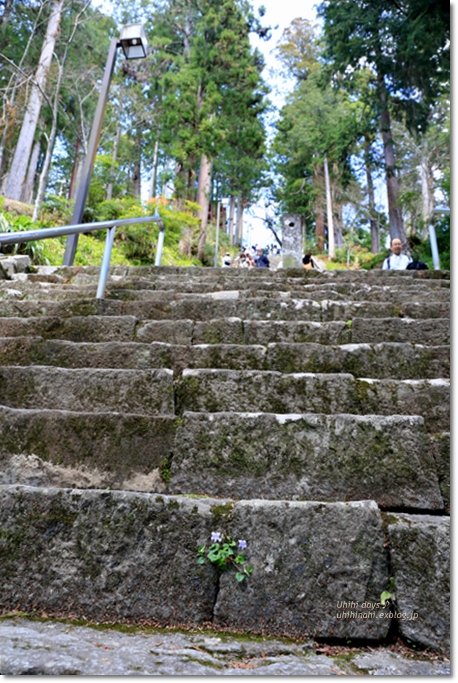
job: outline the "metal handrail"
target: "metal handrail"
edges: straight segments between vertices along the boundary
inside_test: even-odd
[[[91,232],[104,229],[107,230],[105,245],[96,297],[98,299],[104,298],[104,294],[111,256],[111,252],[114,239],[114,235],[116,227],[133,224],[152,222],[157,222],[160,229],[155,259],[155,266],[159,266],[161,260],[164,241],[164,225],[162,219],[157,216],[143,216],[145,217],[130,218],[108,221],[96,222],[63,226],[18,232],[6,233],[0,233],[0,252],[3,245],[7,245],[19,243],[23,243],[69,235]]]

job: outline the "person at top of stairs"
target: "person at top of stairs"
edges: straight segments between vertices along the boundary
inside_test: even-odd
[[[412,260],[410,256],[401,253],[402,249],[402,241],[398,238],[393,238],[391,242],[391,250],[392,254],[387,258],[383,261],[383,270],[391,269],[392,270],[405,270],[409,264]]]

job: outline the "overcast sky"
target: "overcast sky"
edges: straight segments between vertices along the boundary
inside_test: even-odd
[[[271,89],[269,98],[277,108],[281,108],[286,96],[293,86],[293,81],[286,81],[273,73],[278,67],[275,56],[274,51],[285,29],[291,24],[292,20],[299,17],[307,19],[313,22],[317,21],[316,12],[316,0],[251,0],[255,10],[263,4],[267,10],[263,20],[263,24],[273,26],[272,37],[269,41],[260,40],[257,36],[252,36],[252,44],[262,52],[266,61],[266,70],[264,74],[264,78]],[[262,201],[244,214],[244,236],[250,245],[258,243],[264,245],[275,242],[272,232],[266,228],[263,220],[254,218],[254,216],[266,216]],[[272,210],[268,213],[273,214]]]

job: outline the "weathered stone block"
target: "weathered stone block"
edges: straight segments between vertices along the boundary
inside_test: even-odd
[[[368,601],[377,603],[387,580],[388,569],[380,514],[375,502],[333,503],[270,501],[252,500],[236,502],[228,529],[234,538],[247,540],[247,560],[253,567],[253,575],[240,586],[229,573],[222,574],[214,614],[214,622],[220,627],[293,636],[302,636],[379,639],[387,635],[390,620],[377,617],[378,611],[361,608],[362,603]],[[344,609],[341,605],[349,602],[359,606],[351,610]],[[346,612],[355,614],[355,618],[338,616]]]
[[[136,335],[136,339],[141,342],[162,342],[174,344],[192,344],[193,324],[192,320],[185,319],[183,320],[165,320],[149,322],[143,324],[137,328]]]
[[[447,318],[431,319],[394,318],[380,319],[354,318],[352,322],[351,343],[407,342],[416,344],[441,345],[450,344],[450,322]]]
[[[41,336],[46,339],[62,339],[77,342],[131,341],[133,340],[137,323],[137,319],[131,316],[114,316],[110,317],[92,316],[81,316],[66,318],[50,317],[0,317],[0,337],[24,336],[28,335]]]
[[[442,496],[445,504],[446,510],[450,512],[451,495],[450,492],[450,471],[451,467],[450,450],[450,432],[444,432],[431,435],[431,444],[430,449],[436,464],[436,469]]]
[[[145,621],[165,625],[181,624],[198,625],[211,620],[217,588],[217,576],[213,568],[200,566],[196,560],[196,545],[205,542],[215,524],[212,509],[216,501],[181,498],[125,492],[89,491],[0,486],[0,517],[2,525],[0,544],[2,559],[0,578],[0,608],[1,612],[42,610],[51,616],[71,616],[100,621]]]
[[[336,415],[289,415],[222,413],[211,414],[185,413],[178,429],[171,469],[169,489],[171,493],[203,493],[216,496],[228,495],[233,498],[266,498],[270,499],[340,501],[374,499],[381,507],[396,508],[443,509],[443,503],[439,488],[434,461],[428,450],[429,436],[425,433],[422,417],[395,417]]]
[[[107,412],[134,413],[141,415],[174,415],[173,373],[170,369],[144,370],[93,369],[69,369],[41,366],[17,367],[5,366],[0,368],[0,394],[3,405],[15,408],[53,409],[100,413]]]
[[[257,321],[243,320],[244,344],[296,343],[342,344],[351,342],[351,331],[346,322],[340,321],[323,323],[310,321],[271,321],[261,320]]]
[[[0,450],[12,454],[35,454],[48,461],[71,467],[82,465],[90,470],[106,470],[124,476],[140,473],[149,473],[154,469],[167,467],[173,448],[176,418],[161,416],[147,416],[115,413],[83,413],[55,410],[24,410],[0,407]]]
[[[450,647],[450,557],[449,518],[423,515],[397,514],[388,516],[389,523],[390,553],[395,585],[396,602],[400,612],[413,617],[399,620],[399,625],[402,635],[425,646],[447,651]]]

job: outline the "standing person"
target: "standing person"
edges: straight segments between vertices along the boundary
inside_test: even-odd
[[[310,269],[315,268],[315,265],[311,251],[308,251],[304,256],[302,260],[303,266],[306,270]]]
[[[231,257],[229,252],[226,252],[223,258],[222,265],[222,267],[230,267],[231,265]]]
[[[258,267],[263,267],[268,268],[270,267],[270,263],[268,258],[261,247],[258,247],[256,251],[257,255],[255,261],[255,266]]]
[[[391,250],[392,254],[384,260],[382,268],[384,270],[405,270],[410,262],[412,261],[411,257],[401,253],[402,249],[402,241],[398,238],[394,238],[391,242]]]

